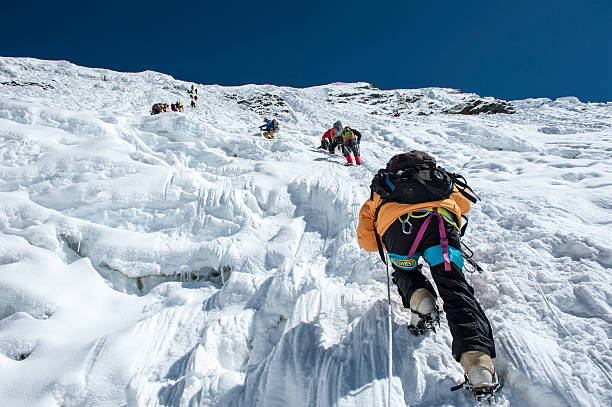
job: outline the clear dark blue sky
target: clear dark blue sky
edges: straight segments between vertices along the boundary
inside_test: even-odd
[[[436,86],[457,88],[482,95],[508,99],[539,97],[577,96],[583,101],[612,101],[612,0],[459,1],[413,0],[291,1],[131,1],[22,1],[4,1],[0,9],[1,35],[0,56],[26,56],[47,59],[65,59],[80,65],[124,71],[156,70],[189,81],[227,85],[262,83],[303,87],[339,81],[345,82],[366,81],[384,89]]]

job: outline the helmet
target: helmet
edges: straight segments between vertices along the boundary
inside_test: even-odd
[[[342,129],[343,127],[341,122],[340,121],[336,121],[333,125],[333,128],[338,128]]]
[[[268,118],[266,117],[264,117],[263,121],[266,122],[268,121]]]

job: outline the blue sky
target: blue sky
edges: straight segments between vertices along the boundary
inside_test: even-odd
[[[47,59],[65,59],[80,65],[127,71],[155,70],[189,81],[227,85],[262,83],[303,87],[339,81],[345,82],[366,81],[384,89],[436,86],[458,88],[464,91],[510,100],[531,97],[577,96],[583,101],[612,101],[612,1],[521,1],[504,2],[462,1],[388,1],[384,0],[322,1],[164,1],[59,1],[53,2],[3,2],[0,13],[3,36],[0,46],[0,56],[26,56]]]

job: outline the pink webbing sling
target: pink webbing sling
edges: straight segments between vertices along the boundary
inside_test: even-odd
[[[442,248],[444,263],[445,271],[450,271],[451,269],[449,253],[448,246],[448,241],[445,230],[444,221],[442,217],[438,212],[437,208],[434,208],[429,216],[425,220],[419,230],[415,239],[407,256],[410,259],[414,255],[423,236],[427,228],[432,216],[435,215],[438,217],[439,223],[440,243]]]

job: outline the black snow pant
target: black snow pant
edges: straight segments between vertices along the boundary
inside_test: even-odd
[[[433,256],[428,257],[428,249],[440,245],[438,218],[433,216],[417,248],[416,256],[424,255],[430,266],[431,273],[443,303],[443,308],[447,318],[453,340],[452,345],[452,355],[458,362],[462,353],[469,351],[482,351],[494,358],[496,354],[491,325],[474,294],[472,286],[467,282],[460,266],[451,261],[451,271],[445,271],[444,262],[431,266]],[[397,219],[383,235],[382,239],[390,256],[407,256],[419,230],[426,218],[409,218],[412,227],[409,234],[407,228],[402,229],[402,223]],[[420,266],[409,270],[398,266],[392,262],[394,281],[402,298],[404,307],[409,308],[411,294],[419,288],[427,288],[435,297],[436,293],[428,279],[421,273]],[[455,257],[451,256],[451,260],[455,259],[460,247],[460,242],[458,232],[454,226],[445,221],[444,224],[450,250],[454,251]]]
[[[343,148],[343,155],[345,156],[351,153],[356,157],[360,155],[359,147],[359,143],[355,140],[348,140],[344,143]]]
[[[335,153],[335,149],[339,146],[341,146],[343,155],[346,155],[344,149],[343,139],[340,137],[334,137],[329,145],[329,147],[328,151],[333,154]]]

